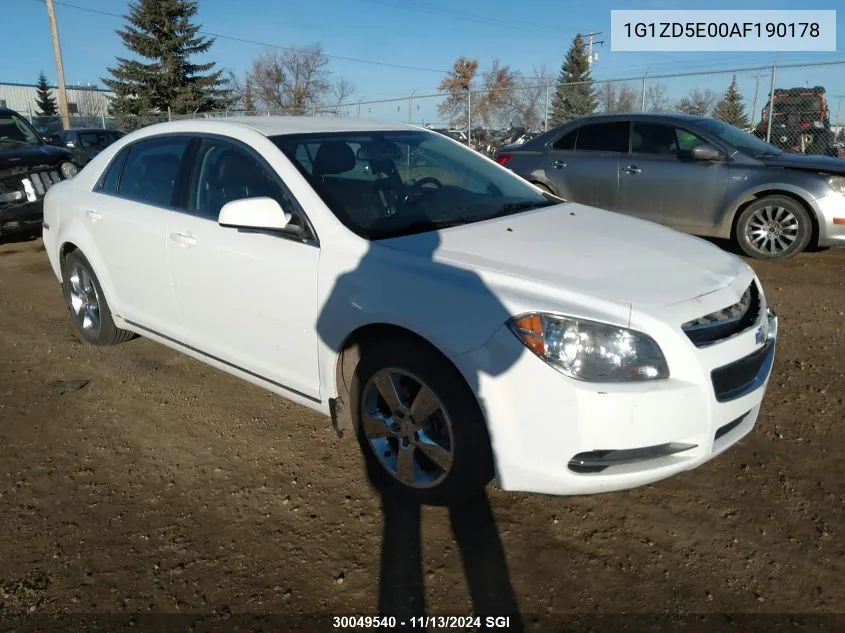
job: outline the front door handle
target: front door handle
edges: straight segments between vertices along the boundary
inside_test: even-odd
[[[629,165],[622,169],[623,172],[631,174],[637,174],[641,173],[642,170],[634,165]]]
[[[566,168],[567,164],[559,160],[555,160],[552,164],[552,166],[556,169]]]
[[[181,245],[179,246],[186,247],[194,246],[197,244],[197,240],[193,237],[182,233],[172,232],[170,235],[170,239]]]
[[[103,219],[103,215],[101,213],[94,210],[87,210],[87,215],[94,223]]]

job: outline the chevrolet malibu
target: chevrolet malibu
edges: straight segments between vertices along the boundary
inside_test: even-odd
[[[753,271],[742,260],[702,240],[653,223],[559,200],[450,138],[411,126],[289,117],[249,117],[164,123],[133,132],[102,151],[74,179],[52,186],[45,199],[43,241],[75,327],[87,342],[105,346],[144,336],[327,415],[338,433],[353,430],[379,485],[393,488],[423,503],[451,504],[479,491],[493,478],[502,489],[564,495],[599,493],[648,484],[701,465],[748,435],[758,417],[774,359],[778,322]]]

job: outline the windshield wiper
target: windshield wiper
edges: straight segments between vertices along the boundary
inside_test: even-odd
[[[408,235],[458,226],[467,223],[467,218],[457,218],[448,220],[422,220],[413,222],[407,225],[390,230],[386,230],[382,232],[376,231],[374,236],[370,239],[385,239],[404,236]]]
[[[505,204],[498,208],[495,213],[494,213],[485,217],[489,219],[506,216],[528,210],[550,206],[552,206],[559,203],[547,200],[540,201],[542,202],[530,201],[525,201]]]

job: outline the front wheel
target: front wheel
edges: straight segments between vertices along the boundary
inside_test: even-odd
[[[388,492],[397,492],[420,503],[434,505],[452,505],[480,493],[493,476],[492,451],[485,421],[476,399],[460,373],[447,359],[425,344],[411,339],[400,338],[374,344],[364,349],[353,380],[351,406],[358,437],[366,460],[371,481],[375,486]]]
[[[811,240],[812,232],[812,222],[806,209],[794,199],[784,196],[768,196],[752,202],[741,214],[737,222],[735,237],[738,244],[746,255],[759,259],[787,259],[805,250]]]

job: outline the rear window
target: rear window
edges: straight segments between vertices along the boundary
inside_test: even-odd
[[[166,207],[171,206],[178,172],[189,142],[186,138],[173,137],[140,141],[131,146],[121,177],[118,191],[119,195],[139,202]]]

